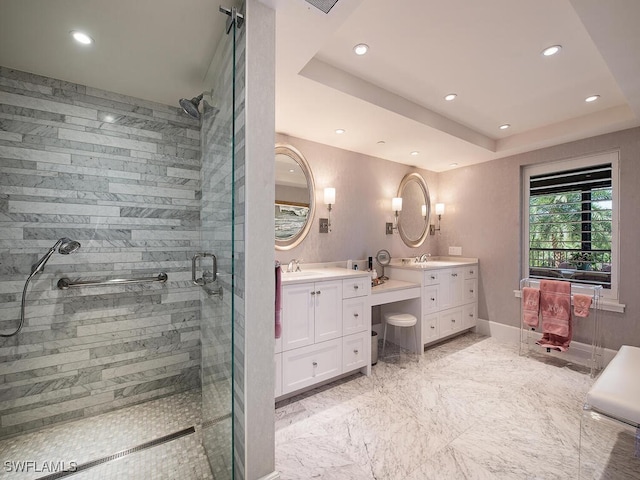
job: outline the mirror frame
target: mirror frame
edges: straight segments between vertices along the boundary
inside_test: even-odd
[[[402,222],[404,210],[400,211],[398,218],[398,231],[404,243],[410,247],[420,247],[425,241],[429,234],[429,227],[431,210],[430,197],[426,181],[418,172],[406,174],[399,185],[397,196],[401,198],[404,190],[410,182],[416,182],[421,190],[424,196],[427,214],[425,220],[424,227],[418,239],[409,238],[406,234],[402,226]]]
[[[307,185],[310,191],[309,196],[309,213],[304,227],[296,234],[287,240],[275,239],[275,250],[288,250],[292,249],[301,243],[305,239],[311,228],[315,214],[315,184],[313,175],[310,166],[300,151],[291,145],[278,143],[275,146],[274,158],[276,154],[282,154],[288,156],[298,164],[303,172],[307,180]]]

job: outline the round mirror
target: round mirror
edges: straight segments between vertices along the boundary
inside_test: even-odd
[[[279,250],[286,250],[294,248],[304,239],[310,229],[315,209],[315,190],[313,177],[308,164],[300,152],[291,145],[277,144],[275,148],[275,236],[275,247]]]
[[[402,209],[399,214],[398,221],[398,230],[402,239],[407,246],[413,247],[417,247],[423,244],[428,235],[430,211],[430,198],[426,182],[422,176],[418,173],[409,173],[403,179],[399,187],[397,196],[402,198]]]

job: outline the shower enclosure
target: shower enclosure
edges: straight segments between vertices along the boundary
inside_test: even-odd
[[[243,416],[242,351],[234,352],[234,345],[243,345],[242,330],[234,329],[234,318],[242,311],[243,287],[234,280],[243,273],[243,239],[235,233],[242,225],[244,145],[244,35],[237,7],[220,12],[229,19],[204,84],[199,121],[185,115],[177,105],[167,106],[0,66],[0,94],[4,136],[0,138],[1,215],[0,277],[0,334],[12,334],[20,325],[20,292],[29,277],[24,325],[16,335],[0,339],[0,452],[4,462],[0,474],[32,468],[10,478],[48,478],[42,464],[68,470],[66,476],[95,473],[93,478],[112,478],[104,472],[115,458],[120,468],[129,468],[113,478],[143,478],[141,461],[125,459],[190,440],[178,450],[204,453],[211,473],[195,469],[192,458],[177,459],[169,449],[149,463],[153,470],[176,464],[167,478],[243,479],[243,428],[233,428]],[[41,255],[57,240],[69,237],[83,246],[72,255]],[[147,277],[166,272],[163,282],[139,284],[105,284],[104,279]],[[62,277],[75,284],[93,283],[63,290],[56,287]],[[33,276],[33,263],[48,264],[45,270]],[[121,412],[134,408],[132,418]],[[192,276],[203,280],[193,285]]]

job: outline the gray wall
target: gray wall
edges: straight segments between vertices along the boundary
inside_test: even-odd
[[[59,238],[67,235],[83,243],[80,252],[67,256],[56,254],[29,287],[26,327],[18,336],[0,341],[0,437],[75,418],[88,416],[200,385],[200,306],[198,289],[190,285],[190,257],[199,246],[200,170],[199,125],[174,108],[70,83],[0,68],[0,299],[0,327],[4,333],[17,327],[22,289],[32,264]],[[56,283],[60,277],[101,279],[152,275],[166,270],[169,283],[57,290]]]
[[[310,263],[364,259],[375,254],[379,249],[387,249],[393,257],[415,256],[424,252],[435,254],[438,249],[439,235],[429,236],[423,245],[417,248],[406,247],[397,233],[390,235],[385,235],[385,223],[395,221],[391,208],[391,198],[395,197],[402,178],[408,173],[417,171],[425,178],[431,195],[432,209],[431,223],[435,223],[435,203],[440,201],[438,194],[438,177],[436,173],[381,159],[277,133],[275,142],[290,144],[301,152],[311,167],[316,185],[316,212],[311,229],[307,237],[299,246],[287,251],[276,251],[276,259],[286,263],[293,258],[303,259],[303,263]],[[327,234],[319,234],[318,219],[328,217],[327,207],[323,202],[323,192],[325,187],[336,187],[336,201],[331,213],[332,231]]]
[[[619,295],[620,303],[626,304],[625,314],[603,312],[605,347],[616,349],[623,344],[640,345],[640,296],[636,293],[640,282],[640,257],[638,253],[638,237],[640,230],[640,127],[513,156],[477,165],[441,173],[439,179],[442,199],[447,205],[447,212],[443,219],[442,240],[439,253],[445,253],[448,245],[461,245],[465,256],[479,257],[480,261],[479,317],[515,327],[519,324],[519,304],[513,293],[523,275],[521,271],[521,166],[559,160],[620,149],[620,258]],[[578,322],[573,338],[590,343],[591,335],[591,322]]]

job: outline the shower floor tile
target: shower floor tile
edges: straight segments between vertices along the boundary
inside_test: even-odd
[[[190,427],[195,426],[196,432],[147,449],[138,451],[67,477],[71,480],[148,479],[172,479],[179,478],[187,480],[213,479],[202,445],[200,390],[178,394],[84,419],[48,428],[0,441],[0,479],[15,480],[32,480],[48,475],[61,465],[68,467],[73,463],[79,465],[105,457]],[[22,467],[16,472],[17,462],[30,462],[28,470]]]

